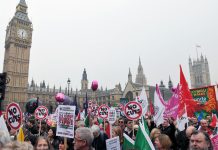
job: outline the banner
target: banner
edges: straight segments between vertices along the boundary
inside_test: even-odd
[[[177,117],[178,112],[179,98],[179,84],[176,89],[173,91],[173,95],[172,96],[168,102],[168,104],[166,106],[164,113],[164,118],[174,117],[172,118],[176,119]]]
[[[76,108],[75,106],[63,105],[59,105],[58,107],[58,111],[57,128],[56,135],[59,136],[71,138],[74,138],[74,128],[75,112]]]
[[[202,107],[202,111],[203,110],[208,113],[210,113],[214,111],[216,111],[217,106],[216,95],[215,87],[213,86],[207,86],[209,87],[205,87],[193,89],[190,90],[192,95],[194,99],[200,103]]]

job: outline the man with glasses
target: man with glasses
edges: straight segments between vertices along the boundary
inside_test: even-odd
[[[92,150],[92,143],[94,138],[92,133],[90,129],[85,127],[79,127],[81,128],[77,128],[75,132],[74,143],[74,150]]]
[[[118,124],[121,128],[123,132],[125,128],[124,119],[123,118],[119,118],[118,123]]]

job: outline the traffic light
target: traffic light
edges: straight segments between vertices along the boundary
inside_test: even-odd
[[[0,100],[4,100],[5,93],[6,83],[6,78],[7,74],[5,73],[0,73]]]

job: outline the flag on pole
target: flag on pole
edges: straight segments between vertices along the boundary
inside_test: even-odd
[[[139,124],[139,128],[137,132],[135,143],[135,149],[138,150],[155,150],[153,143],[152,143],[150,138],[147,133],[144,127],[144,124],[143,126],[140,122]]]
[[[86,127],[90,127],[90,124],[89,113],[85,118],[84,122],[85,126]]]
[[[177,125],[179,130],[182,131],[185,129],[186,123],[188,126],[188,118],[186,109],[186,105],[184,111],[185,109],[185,112],[181,117],[177,116]]]
[[[138,102],[141,104],[142,108],[142,114],[143,116],[147,113],[148,109],[148,101],[146,93],[144,86],[143,86],[142,90],[140,94],[139,99],[137,99],[137,103]]]
[[[216,114],[212,114],[212,119],[210,125],[211,127],[215,128],[216,127],[217,119]]]
[[[24,138],[25,138],[23,130],[23,127],[20,127],[19,131],[17,135],[17,141],[24,142]]]
[[[129,136],[124,133],[123,132],[124,141],[123,146],[123,150],[130,150],[134,149],[135,141],[130,138]]]
[[[162,103],[161,98],[160,91],[158,85],[156,85],[156,89],[154,95],[154,108],[155,112],[154,117],[154,121],[158,127],[161,123],[163,123],[164,120],[163,115],[165,108],[164,104]]]
[[[181,65],[180,66],[180,90],[179,97],[180,99],[179,98],[178,114],[179,119],[185,112],[185,104],[187,108],[187,113],[188,117],[193,117],[195,111],[200,110],[200,109],[199,105],[197,101],[193,100],[193,98],[189,89],[188,84],[183,73]]]

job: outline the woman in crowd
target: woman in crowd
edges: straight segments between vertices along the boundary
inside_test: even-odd
[[[160,129],[156,128],[154,128],[151,130],[150,137],[152,142],[154,145],[155,138],[159,136],[161,133]]]
[[[120,145],[122,149],[123,139],[124,141],[123,136],[123,132],[120,126],[114,126],[112,129],[112,138],[118,136],[119,136],[120,141]]]
[[[168,135],[164,134],[160,134],[160,135],[156,137],[154,143],[157,150],[170,150],[170,148],[172,144],[172,143]]]
[[[45,137],[40,137],[42,136],[38,137],[36,142],[35,145],[35,150],[53,150],[48,141]]]
[[[56,127],[50,127],[50,129],[48,131],[48,140],[51,146],[51,148],[52,146],[54,150],[58,150],[59,148],[59,139],[56,135]]]

